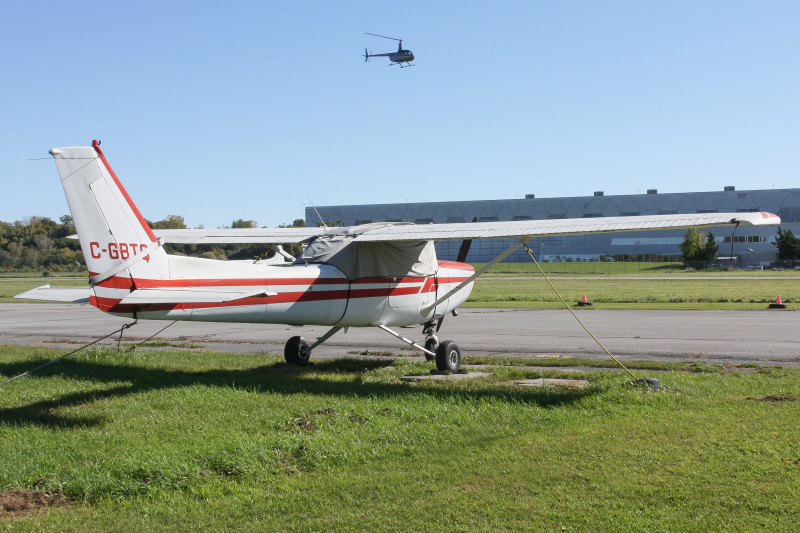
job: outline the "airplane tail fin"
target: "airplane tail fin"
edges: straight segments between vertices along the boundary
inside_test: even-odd
[[[99,147],[99,142],[94,141],[91,147],[54,148],[49,153],[54,157],[76,228],[86,263],[91,275],[93,284],[100,284],[105,287],[133,288],[135,278],[156,279],[165,279],[169,277],[168,260],[166,253],[109,165]]]

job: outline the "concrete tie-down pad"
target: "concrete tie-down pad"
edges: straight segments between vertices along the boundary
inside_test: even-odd
[[[477,378],[490,376],[492,373],[478,372],[470,372],[468,373],[459,373],[453,374],[435,373],[419,375],[411,375],[399,377],[402,381],[413,382],[428,380],[444,381]]]
[[[508,384],[531,387],[554,386],[563,386],[575,388],[581,388],[587,386],[589,381],[581,380],[560,379],[542,378],[536,378],[538,379],[518,380],[510,382]]]

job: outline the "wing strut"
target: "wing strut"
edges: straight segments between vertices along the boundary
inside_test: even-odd
[[[443,296],[436,300],[433,304],[423,307],[421,311],[423,315],[427,314],[434,310],[436,306],[447,300],[451,296],[476,279],[487,270],[499,262],[524,245],[534,237],[526,236],[507,250],[493,260],[477,271],[471,276],[459,284],[453,289]]]

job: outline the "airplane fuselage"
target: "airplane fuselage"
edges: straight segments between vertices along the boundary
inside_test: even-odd
[[[91,303],[102,310],[117,315],[146,319],[260,323],[353,327],[376,326],[403,326],[426,323],[443,316],[463,303],[471,294],[472,284],[467,285],[431,311],[423,313],[423,307],[432,303],[472,275],[474,271],[469,264],[439,261],[436,275],[419,277],[375,277],[350,280],[336,267],[325,264],[297,264],[282,266],[245,262],[225,262],[169,255],[170,279],[151,280],[121,276],[114,276],[95,285]],[[224,302],[192,302],[134,305],[121,302],[135,289],[171,288],[264,291],[260,295]]]

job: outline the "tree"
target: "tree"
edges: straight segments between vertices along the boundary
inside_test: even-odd
[[[686,231],[683,241],[680,246],[685,261],[688,262],[702,261],[707,262],[712,262],[717,258],[719,247],[714,236],[711,232],[707,234],[701,230],[696,228],[691,228]]]
[[[233,221],[231,227],[234,228],[257,228],[258,226],[256,220],[248,220],[238,219]]]
[[[186,229],[187,227],[182,216],[176,215],[169,215],[162,220],[157,222],[146,221],[150,225],[152,229]]]
[[[704,248],[704,257],[703,261],[712,262],[716,260],[718,256],[719,250],[719,245],[717,242],[715,237],[711,231],[707,235],[707,239]]]
[[[796,257],[800,257],[800,239],[794,236],[792,231],[788,229],[784,230],[779,226],[777,230],[778,235],[774,243],[777,248],[778,261],[786,261],[793,262]]]
[[[303,248],[300,244],[294,243],[283,245],[284,250],[291,255],[296,257],[302,253]],[[277,227],[281,228],[302,228],[306,227],[306,223],[304,219],[296,219],[290,224],[282,224]]]

